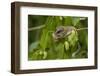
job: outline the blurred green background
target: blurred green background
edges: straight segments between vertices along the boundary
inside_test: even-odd
[[[56,27],[61,26],[72,26],[76,28],[76,29],[83,28],[88,28],[88,19],[87,17],[83,17],[61,16],[51,16],[35,15],[28,15],[28,60],[48,60],[65,59],[72,59],[87,58],[88,56],[88,30],[85,30],[75,31],[70,35],[64,39],[63,38],[63,42],[61,41],[59,41],[55,42],[52,36],[52,33],[55,32],[56,28]]]

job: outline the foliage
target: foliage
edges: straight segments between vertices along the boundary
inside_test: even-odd
[[[29,29],[32,28],[43,26],[44,26],[44,27],[37,29],[29,31],[28,32],[28,59],[31,60],[43,60],[64,59],[82,58],[87,58],[88,52],[88,30],[79,30],[81,31],[72,30],[70,35],[60,40],[56,41],[54,40],[52,35],[55,31],[58,26],[72,26],[76,28],[76,29],[83,28],[87,28],[88,26],[88,21],[87,17],[79,17],[63,16],[43,16],[33,15],[29,15],[28,18],[28,27]]]

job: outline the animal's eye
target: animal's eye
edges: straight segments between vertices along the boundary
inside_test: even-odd
[[[60,27],[56,30],[56,32],[57,34],[63,32],[64,30],[64,28]]]
[[[59,33],[63,31],[64,30],[57,30],[56,33]]]

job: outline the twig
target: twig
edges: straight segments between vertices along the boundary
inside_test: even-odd
[[[87,30],[89,28],[80,28],[75,30],[79,31],[82,30]]]
[[[42,26],[33,27],[28,29],[28,31],[31,31],[40,29],[45,27],[45,25],[40,25]]]
[[[40,25],[42,26],[33,27],[28,29],[28,31],[31,31],[40,29],[45,27],[45,25]],[[79,31],[82,30],[87,30],[89,28],[80,28],[75,30]]]

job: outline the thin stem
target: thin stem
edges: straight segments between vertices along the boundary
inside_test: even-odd
[[[28,31],[32,31],[40,29],[45,27],[45,25],[40,25],[42,26],[33,27],[28,29]],[[82,30],[87,30],[89,28],[80,28],[75,30],[79,31]]]
[[[45,25],[40,25],[42,26],[33,27],[28,29],[28,31],[31,31],[40,29],[45,27]]]
[[[82,30],[87,30],[89,28],[80,28],[75,30],[79,31]]]

